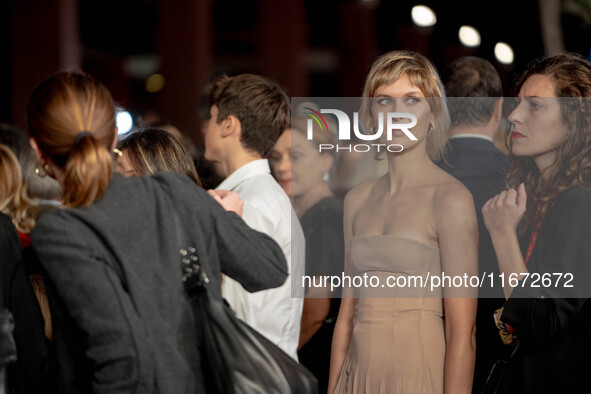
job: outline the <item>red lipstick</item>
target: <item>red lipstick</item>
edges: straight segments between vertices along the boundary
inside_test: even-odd
[[[516,131],[513,131],[512,133],[512,137],[513,139],[520,138],[524,138],[526,137],[522,134]]]

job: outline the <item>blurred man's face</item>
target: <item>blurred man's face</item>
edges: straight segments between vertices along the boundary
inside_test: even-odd
[[[220,161],[221,148],[221,138],[222,130],[221,123],[217,122],[218,110],[215,105],[210,108],[210,120],[206,124],[204,130],[204,137],[205,151],[204,156],[206,160],[214,163]]]

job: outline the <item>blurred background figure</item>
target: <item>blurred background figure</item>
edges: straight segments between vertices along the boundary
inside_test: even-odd
[[[442,81],[447,91],[451,125],[449,132],[448,151],[445,159],[438,162],[438,165],[463,183],[473,195],[478,222],[479,238],[479,271],[490,273],[497,277],[499,270],[490,236],[483,222],[482,207],[486,201],[505,188],[505,177],[510,166],[508,157],[495,147],[493,142],[502,122],[502,108],[503,102],[501,80],[493,65],[485,59],[474,57],[462,57],[451,64],[442,73]],[[497,360],[508,358],[512,349],[504,345],[500,338],[492,317],[496,309],[500,308],[504,302],[502,290],[499,286],[495,288],[481,288],[478,303],[476,340],[477,338],[475,371],[473,393],[480,393],[493,365]]]
[[[0,192],[0,211],[10,217],[17,230],[21,233],[28,234],[33,228],[35,224],[35,213],[36,205],[32,202],[27,193],[27,189],[22,178],[20,166],[16,157],[12,151],[4,145],[0,144],[0,179],[2,182],[2,189]]]
[[[35,155],[29,143],[29,139],[26,132],[12,125],[0,123],[0,144],[3,144],[10,148],[17,158],[21,169],[23,181],[26,186],[28,196],[39,204],[36,215],[36,219],[49,210],[61,204],[61,188],[58,182],[54,179],[45,175],[42,169],[38,169]]]
[[[300,220],[306,243],[306,275],[313,278],[328,275],[341,275],[344,266],[343,221],[343,205],[334,195],[329,186],[329,175],[334,162],[334,149],[319,154],[319,144],[334,144],[334,124],[328,118],[329,130],[321,130],[314,121],[313,126],[313,140],[307,140],[306,135],[308,117],[300,115],[292,118],[290,127],[281,135],[269,157],[269,161],[275,178],[290,197],[297,215]],[[319,392],[327,391],[332,337],[340,303],[340,294],[332,294],[328,287],[307,287],[303,310],[298,351],[299,361],[318,377]],[[320,279],[312,279],[312,283],[321,283]]]
[[[119,160],[120,171],[123,175],[128,176],[134,175],[145,176],[153,175],[158,173],[167,172],[177,173],[185,175],[192,179],[198,186],[202,186],[200,180],[191,157],[178,138],[169,132],[154,127],[134,132],[118,143],[118,149],[122,152],[122,156]]]
[[[14,337],[18,352],[18,361],[8,366],[7,377],[9,392],[42,392],[53,393],[57,389],[55,377],[55,360],[53,355],[52,336],[52,322],[42,268],[32,248],[29,235],[35,225],[36,204],[29,199],[21,174],[20,167],[16,157],[8,147],[0,144],[0,208],[3,218],[9,218],[17,234],[9,235],[13,231],[7,228],[3,228],[2,251],[0,262],[0,276],[2,280],[3,305],[13,314],[15,323]],[[3,223],[3,227],[9,227],[8,223]]]
[[[196,148],[192,155],[203,186],[206,190],[213,189],[219,185],[225,179],[219,166],[206,159],[205,158],[205,145],[203,144]],[[201,94],[199,98],[198,108],[198,112],[200,124],[200,132],[199,136],[203,141],[205,138],[205,133],[211,120],[210,111],[211,103],[210,105],[209,93],[211,89],[211,84],[208,84],[206,88]]]

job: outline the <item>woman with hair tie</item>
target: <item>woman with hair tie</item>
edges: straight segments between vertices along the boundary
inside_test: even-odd
[[[191,180],[177,174],[161,174],[150,177],[124,177],[113,173],[113,151],[116,141],[115,110],[111,96],[104,86],[89,76],[80,73],[60,72],[41,83],[32,94],[28,108],[28,122],[32,145],[37,155],[39,171],[57,179],[62,186],[64,209],[55,209],[41,218],[32,234],[32,241],[57,296],[50,295],[60,388],[61,392],[100,393],[192,393],[204,391],[196,321],[181,279],[181,257],[186,250],[196,249],[202,271],[208,275],[210,295],[220,297],[220,270],[239,281],[250,292],[280,285],[286,278],[286,264],[280,249],[270,238],[249,228],[235,213],[227,212]],[[241,212],[241,203],[235,194],[216,196],[221,203],[236,211]]]
[[[369,132],[381,127],[379,117],[385,117],[386,113],[409,113],[416,117],[416,125],[409,129],[417,140],[411,140],[400,130],[392,131],[392,141],[385,141],[384,133],[380,142],[401,144],[402,152],[387,152],[388,174],[359,185],[347,194],[344,207],[345,259],[345,274],[351,276],[365,274],[377,276],[385,286],[387,277],[428,276],[445,274],[477,275],[477,222],[471,194],[461,183],[434,164],[443,154],[449,120],[443,87],[434,66],[422,55],[407,51],[395,51],[383,55],[375,61],[367,77],[360,114],[365,118]],[[333,337],[329,393],[470,393],[474,369],[476,301],[471,292],[463,291],[446,293],[460,297],[450,298],[418,288],[345,288]],[[407,118],[399,118],[396,123],[409,123]]]
[[[577,55],[561,54],[538,61],[521,78],[516,86],[516,106],[508,118],[512,125],[511,142],[512,169],[509,179],[510,189],[492,198],[483,207],[484,221],[491,235],[500,270],[505,278],[504,291],[508,302],[495,315],[504,341],[518,346],[506,369],[500,391],[506,393],[589,393],[591,361],[591,305],[589,301],[591,294],[591,130],[591,63]],[[523,254],[518,239],[518,223],[522,220],[522,238]]]

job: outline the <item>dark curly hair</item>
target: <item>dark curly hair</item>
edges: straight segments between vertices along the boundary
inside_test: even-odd
[[[512,168],[508,175],[507,181],[508,187],[515,187],[523,181],[529,200],[523,222],[528,226],[532,226],[543,219],[561,193],[575,186],[590,188],[591,182],[591,63],[577,54],[565,53],[541,59],[534,63],[521,77],[515,87],[515,97],[529,77],[538,74],[550,77],[555,85],[555,95],[560,98],[560,107],[563,123],[569,132],[568,136],[558,147],[553,170],[547,179],[542,179],[540,171],[531,157],[518,157],[511,155]],[[506,140],[507,147],[511,150],[511,136],[508,132]]]

